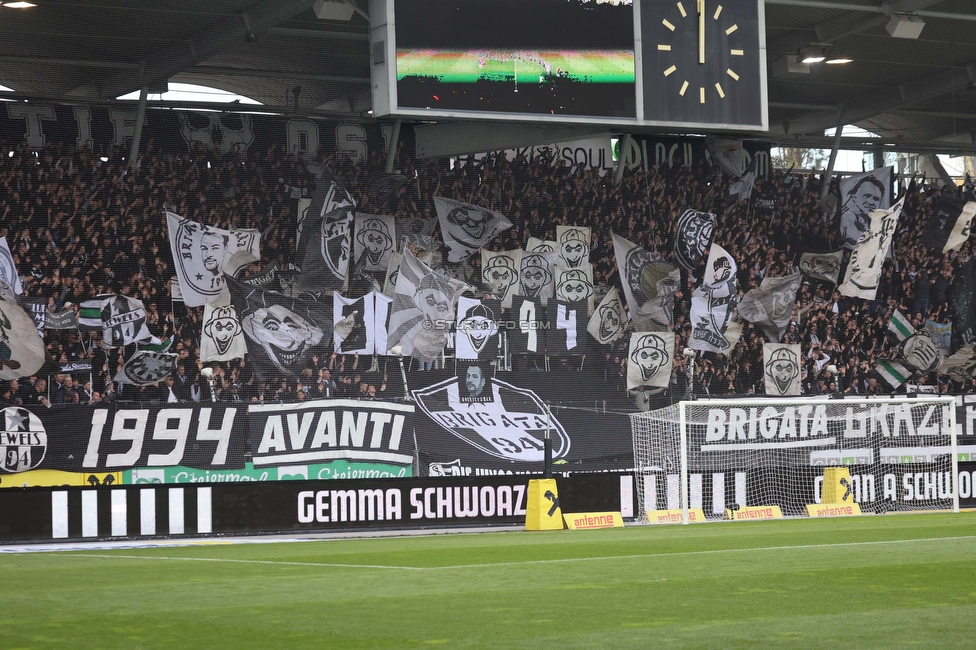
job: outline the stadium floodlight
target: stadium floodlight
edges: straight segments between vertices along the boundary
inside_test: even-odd
[[[819,63],[823,62],[826,58],[822,48],[804,47],[799,51],[799,59],[801,63],[808,64]]]
[[[24,1],[16,1],[14,2],[0,3],[3,7],[7,8],[16,9],[24,9],[36,7],[36,4]]]
[[[767,398],[683,401],[665,408],[631,415],[638,503],[645,522],[665,512],[667,521],[742,519],[744,514],[760,519],[765,511],[776,517],[814,516],[816,510],[838,503],[834,488],[843,487],[843,506],[859,506],[850,512],[891,512],[959,509],[960,491],[964,497],[973,490],[968,472],[960,479],[956,446],[954,397],[919,395],[838,399],[828,397],[779,399]]]

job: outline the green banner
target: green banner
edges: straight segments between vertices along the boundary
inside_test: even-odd
[[[379,463],[353,463],[343,460],[337,460],[330,463],[279,467],[256,468],[248,461],[243,469],[229,470],[208,470],[177,466],[162,468],[142,468],[126,470],[122,473],[122,485],[244,482],[302,480],[399,478],[414,476],[411,467]]]

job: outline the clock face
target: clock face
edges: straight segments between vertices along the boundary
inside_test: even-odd
[[[764,67],[765,51],[761,31],[761,0],[644,0],[640,3],[642,43],[644,120],[738,127],[764,128]]]

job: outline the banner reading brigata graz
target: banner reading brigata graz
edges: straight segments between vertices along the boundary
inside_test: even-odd
[[[840,457],[854,458],[853,463],[889,462],[887,457],[948,454],[949,450],[948,417],[942,405],[921,403],[889,403],[879,400],[877,404],[845,404],[841,401],[831,404],[829,419],[827,405],[794,403],[778,406],[753,406],[735,407],[710,405],[704,402],[689,406],[686,415],[689,426],[689,457],[692,465],[702,468],[714,466],[718,454],[731,454],[722,461],[743,469],[755,466],[791,466],[835,464]]]
[[[633,405],[625,402],[611,405],[605,400],[613,394],[601,373],[582,372],[563,374],[527,372],[492,373],[485,363],[459,361],[457,375],[438,372],[412,372],[408,379],[417,408],[416,428],[422,476],[461,476],[506,473],[539,473],[543,470],[545,433],[549,429],[554,469],[564,471],[587,471],[633,467],[633,445],[629,418],[623,410],[633,411]]]

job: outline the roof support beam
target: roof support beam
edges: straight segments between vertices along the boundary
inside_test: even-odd
[[[190,35],[185,42],[169,46],[146,57],[145,69],[141,75],[138,71],[124,71],[110,77],[99,84],[96,93],[101,98],[113,98],[143,86],[165,80],[183,70],[203,61],[228,48],[241,43],[250,37],[284,21],[309,8],[314,0],[260,0],[240,15],[226,17]]]
[[[856,97],[845,105],[845,118],[848,123],[855,123],[875,116],[888,111],[917,103],[957,90],[967,88],[976,82],[976,61],[965,66],[947,70],[905,82],[894,88],[873,91]],[[770,133],[817,133],[835,125],[828,113],[818,111],[790,120],[788,124],[770,125]]]
[[[283,79],[292,79],[338,83],[370,85],[370,77],[331,75],[279,70],[267,70],[219,66],[197,65],[182,71],[180,74],[232,76]]]

